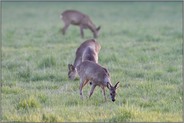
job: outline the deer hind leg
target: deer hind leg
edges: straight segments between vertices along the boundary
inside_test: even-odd
[[[97,85],[92,85],[91,90],[89,95],[89,99],[93,93],[96,86]]]

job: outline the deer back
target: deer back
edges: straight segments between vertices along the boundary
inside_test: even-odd
[[[87,17],[86,16],[86,15],[78,11],[74,10],[67,10],[65,11],[61,14],[62,16],[63,21],[76,25],[80,25],[83,19],[84,20],[83,18]]]
[[[96,63],[89,61],[85,61],[83,62],[78,66],[77,67],[77,71],[79,75],[82,80],[90,80],[96,85],[103,86],[107,86],[108,81],[110,83],[111,83],[110,81],[110,77],[108,72],[106,70],[108,69],[104,70],[104,67],[103,67],[97,63]]]
[[[92,61],[98,63],[98,55],[93,48],[94,47],[87,47],[84,52],[82,58],[82,62],[86,60]]]
[[[75,67],[79,65],[85,58],[85,60],[89,60],[92,58],[88,59],[86,58],[88,57],[84,58],[82,57],[85,56],[86,52],[87,54],[91,53],[95,54],[96,58],[97,56],[96,61],[97,63],[98,61],[98,54],[101,48],[100,44],[94,39],[90,39],[88,40],[87,40],[80,45],[76,52],[76,54],[74,64]]]

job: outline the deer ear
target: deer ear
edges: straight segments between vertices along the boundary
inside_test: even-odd
[[[101,28],[101,26],[100,26],[95,30],[99,31]]]
[[[70,70],[74,70],[75,69],[73,65],[72,64],[68,64],[68,69]]]
[[[70,71],[70,68],[71,64],[68,64],[68,68]]]
[[[71,69],[74,70],[75,70],[75,68],[72,64],[71,66]]]
[[[119,87],[119,83],[118,81],[114,87],[117,88]]]
[[[110,89],[111,87],[110,83],[108,81],[107,83],[107,88]]]

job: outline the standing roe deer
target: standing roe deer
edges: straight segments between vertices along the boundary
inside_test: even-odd
[[[82,99],[82,89],[90,80],[92,83],[92,85],[89,97],[91,97],[96,86],[100,86],[102,89],[105,100],[106,102],[105,87],[107,87],[109,89],[110,93],[111,99],[114,103],[115,99],[116,93],[116,90],[118,86],[119,82],[116,83],[115,86],[112,86],[109,73],[106,68],[105,68],[98,64],[90,61],[86,61],[82,62],[78,67],[77,65],[77,71],[80,77],[80,94]]]
[[[98,33],[100,29],[100,25],[97,29],[96,27],[91,20],[89,16],[78,11],[74,10],[68,10],[64,11],[63,13],[61,13],[60,17],[63,21],[65,25],[64,26],[62,30],[63,35],[64,35],[66,31],[70,24],[75,25],[80,27],[80,29],[81,37],[84,38],[84,34],[83,29],[90,29],[92,31],[94,38],[97,38],[98,37]]]
[[[101,48],[101,45],[94,39],[89,39],[82,43],[76,51],[76,53],[75,60],[73,66],[72,64],[68,64],[68,77],[70,80],[74,80],[76,78],[77,72],[76,67],[84,61],[87,60],[94,61],[92,62],[98,63],[98,54]]]

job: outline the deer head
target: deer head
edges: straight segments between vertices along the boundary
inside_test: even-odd
[[[68,71],[69,69],[68,73],[68,77],[70,80],[74,80],[77,74],[77,70],[76,69],[72,64],[68,64]]]
[[[97,38],[99,34],[99,30],[101,29],[101,26],[100,26],[95,29],[94,38]]]
[[[115,86],[112,86],[108,81],[107,85],[107,89],[108,88],[110,92],[111,99],[114,103],[115,100],[116,92],[117,87],[118,89],[119,82],[116,83]]]

